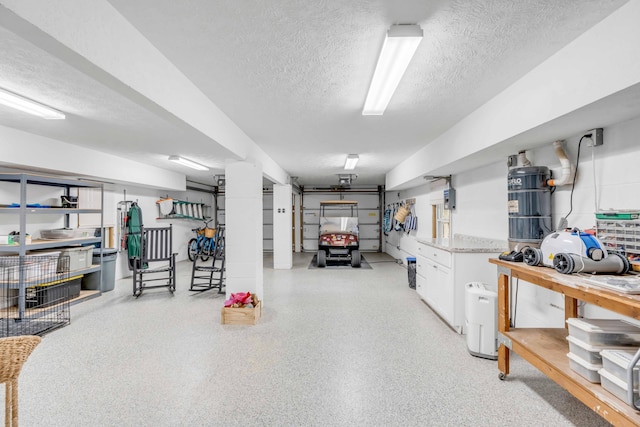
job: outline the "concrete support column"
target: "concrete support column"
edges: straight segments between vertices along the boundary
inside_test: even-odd
[[[236,162],[225,165],[225,221],[226,229],[225,233],[226,277],[226,297],[229,298],[231,293],[248,291],[257,294],[259,299],[263,301],[263,219],[262,172],[261,166],[247,162]]]
[[[293,230],[292,225],[293,224],[292,217],[292,186],[288,184],[286,185],[274,185],[273,190],[273,257],[274,269],[292,269],[292,234]]]

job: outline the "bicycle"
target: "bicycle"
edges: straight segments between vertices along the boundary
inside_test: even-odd
[[[216,229],[207,227],[213,219],[206,220],[203,220],[204,226],[191,230],[196,233],[196,238],[191,238],[188,242],[188,254],[189,260],[193,262],[199,257],[203,261],[207,261],[214,253],[216,249],[215,241]]]

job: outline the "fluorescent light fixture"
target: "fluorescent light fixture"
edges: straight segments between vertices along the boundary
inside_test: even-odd
[[[65,119],[65,114],[52,108],[0,88],[0,104],[37,116],[46,119]]]
[[[344,167],[345,170],[354,170],[359,159],[359,156],[356,154],[349,154],[346,159]]]
[[[209,170],[209,168],[205,166],[190,160],[184,158],[177,155],[170,155],[169,160],[194,169],[204,171]]]
[[[423,36],[423,32],[419,25],[394,25],[389,29],[380,54],[363,109],[362,115],[382,115],[395,91]]]

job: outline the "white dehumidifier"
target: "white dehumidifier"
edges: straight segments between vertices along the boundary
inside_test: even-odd
[[[471,282],[466,284],[466,299],[465,303],[467,344],[469,353],[474,356],[495,360],[497,359],[497,293],[487,289],[485,284],[478,282]]]

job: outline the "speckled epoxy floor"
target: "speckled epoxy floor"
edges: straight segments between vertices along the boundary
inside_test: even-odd
[[[26,363],[20,378],[20,421],[23,426],[471,426],[607,426],[606,422],[516,355],[511,360],[511,374],[505,382],[499,381],[496,362],[469,356],[464,337],[453,332],[440,321],[407,285],[407,271],[384,254],[366,254],[373,270],[307,270],[312,254],[295,254],[293,270],[272,270],[269,255],[264,260],[264,315],[256,326],[220,325],[220,311],[224,298],[213,291],[198,293],[188,292],[190,263],[179,263],[180,278],[175,296],[164,289],[148,290],[138,299],[131,296],[130,278],[116,282],[116,290],[71,307],[72,324],[47,335]]]

